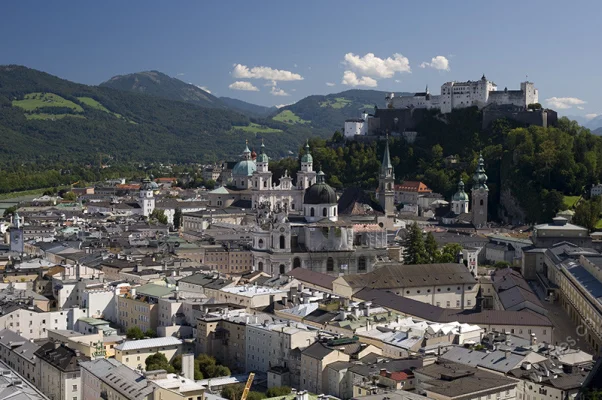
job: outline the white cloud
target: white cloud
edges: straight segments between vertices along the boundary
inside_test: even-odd
[[[372,53],[368,53],[362,57],[351,53],[347,53],[344,58],[346,60],[343,62],[353,70],[363,75],[376,78],[391,78],[397,73],[410,73],[411,69],[408,58],[398,53],[393,54],[393,56],[383,59],[377,57]]]
[[[326,82],[326,85],[330,87],[332,87],[336,85],[335,83],[330,82]]]
[[[442,56],[436,56],[431,59],[431,62],[425,62],[421,63],[420,67],[423,68],[428,68],[426,67],[432,68],[438,70],[449,71],[450,69],[449,65],[449,61],[446,57]]]
[[[260,90],[249,82],[243,81],[237,81],[229,85],[229,88],[233,90],[252,91],[258,91]]]
[[[276,87],[272,87],[270,93],[275,96],[288,96],[291,94],[289,94],[282,89]]]
[[[580,106],[577,106],[577,109],[582,110],[584,110],[584,107]]]
[[[345,71],[344,74],[343,79],[341,83],[344,85],[353,86],[353,87],[357,86],[376,87],[378,82],[374,79],[367,76],[362,76],[359,80],[355,73],[351,71]]]
[[[586,104],[586,101],[573,97],[553,97],[546,99],[547,104],[552,108],[561,109],[567,109],[584,104]]]
[[[395,82],[396,83],[401,83],[401,80],[396,79]]]
[[[275,107],[279,109],[290,105],[294,103],[289,103],[287,104],[283,104],[275,105]]]
[[[295,63],[294,66],[296,68],[299,66]]]
[[[589,120],[593,119],[597,117],[602,114],[590,113],[592,114],[586,114],[585,117],[588,121]]]
[[[184,73],[177,73],[176,76],[183,76],[186,74]]]
[[[241,64],[235,64],[232,74],[235,78],[254,79],[263,79],[273,81],[292,81],[303,80],[304,78],[299,74],[284,70],[273,69],[269,67],[261,66],[250,68]]]
[[[195,84],[193,85],[202,90],[203,90],[208,93],[211,94],[212,92],[205,86],[197,85]]]

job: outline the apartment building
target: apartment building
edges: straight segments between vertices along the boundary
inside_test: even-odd
[[[136,288],[132,288],[128,294],[118,297],[117,305],[118,307],[118,322],[124,330],[136,326],[145,331],[150,329],[156,332],[159,322],[159,299],[169,297],[175,289],[170,287],[151,284],[147,284]]]
[[[150,356],[158,352],[163,353],[170,362],[176,355],[181,353],[183,340],[170,336],[168,337],[161,337],[149,339],[135,340],[126,341],[120,344],[115,347],[115,358],[116,360],[133,369],[144,369],[146,359]]]
[[[48,342],[40,347],[35,353],[38,360],[39,381],[36,386],[51,399],[58,400],[83,400],[81,386],[81,375],[79,365],[80,362],[89,361],[89,358],[83,355],[78,351],[67,347],[58,343]]]
[[[0,359],[22,376],[29,381],[35,384],[39,381],[37,366],[38,361],[35,353],[41,346],[8,329],[4,329],[0,331]]]

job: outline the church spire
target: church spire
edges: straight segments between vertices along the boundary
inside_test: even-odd
[[[381,176],[386,177],[392,177],[394,176],[392,163],[391,162],[389,146],[388,134],[386,140],[386,145],[381,166]]]
[[[478,164],[473,177],[474,184],[473,189],[481,189],[488,190],[487,183],[488,178],[485,172],[484,164],[484,160],[481,152],[479,155]]]

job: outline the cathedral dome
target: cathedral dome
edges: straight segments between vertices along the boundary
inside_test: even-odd
[[[250,160],[240,160],[234,167],[232,171],[232,175],[241,176],[251,176],[256,170],[256,165],[254,161]]]
[[[304,204],[337,204],[337,197],[335,192],[333,188],[327,184],[324,180],[324,174],[321,170],[317,175],[317,182],[306,190],[303,201]]]
[[[453,201],[468,201],[469,199],[468,195],[464,190],[464,184],[462,180],[460,180],[458,184],[458,191],[453,195],[452,200]]]
[[[142,184],[140,188],[140,190],[155,190],[157,187],[156,183],[151,181],[149,178],[145,178],[142,182]]]

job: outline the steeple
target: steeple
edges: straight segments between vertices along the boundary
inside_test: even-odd
[[[13,227],[17,229],[21,228],[21,220],[19,215],[17,211],[15,211],[13,215]]]
[[[250,160],[251,158],[251,152],[248,146],[248,140],[245,140],[245,149],[243,150],[242,157],[243,160]]]
[[[429,92],[428,83],[426,86],[425,93],[428,94],[429,94]]]
[[[393,166],[392,165],[390,156],[389,145],[388,134],[386,140],[386,145],[381,166],[381,177],[390,177],[394,178]]]
[[[483,189],[487,191],[489,190],[486,184],[488,178],[485,172],[484,164],[484,160],[480,152],[479,156],[477,168],[473,176],[474,186],[473,184],[473,189]]]

